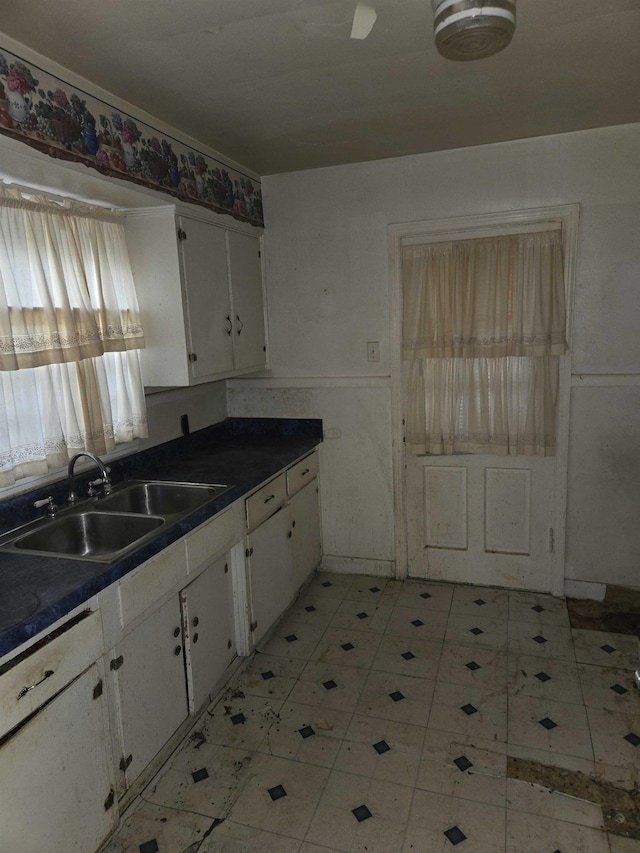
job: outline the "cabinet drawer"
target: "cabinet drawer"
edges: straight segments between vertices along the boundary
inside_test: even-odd
[[[101,616],[98,610],[79,620],[74,619],[59,629],[59,633],[44,645],[32,651],[28,650],[23,659],[19,659],[0,676],[0,738],[59,692],[92,664],[101,657],[103,650]]]
[[[246,500],[247,524],[248,529],[252,529],[258,525],[272,514],[286,499],[286,478],[284,472],[274,478],[248,498]]]
[[[167,593],[187,576],[185,546],[182,540],[165,549],[122,579],[119,586],[120,608],[120,617],[123,628],[159,601]]]
[[[189,534],[186,540],[188,571],[190,575],[201,566],[211,561],[224,552],[229,550],[244,537],[244,528],[242,516],[242,503],[238,501],[238,506],[233,505]]]
[[[314,452],[289,468],[286,473],[287,481],[287,494],[291,496],[302,488],[318,474],[318,453]]]

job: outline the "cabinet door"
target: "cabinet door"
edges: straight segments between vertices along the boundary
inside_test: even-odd
[[[181,241],[181,247],[185,294],[190,340],[191,374],[194,380],[204,377],[233,370],[233,337],[227,261],[227,251],[224,230],[204,222],[180,217],[180,227],[185,236]],[[167,318],[168,323],[173,322],[173,318]]]
[[[291,550],[289,546],[290,530],[288,513],[281,508],[248,536],[252,616],[252,622],[255,626],[253,633],[254,643],[259,641],[287,607],[293,596],[293,583],[291,565]]]
[[[98,849],[117,822],[117,808],[114,804],[106,724],[105,697],[98,668],[95,664],[38,712],[0,747],[0,851],[47,851],[51,853],[84,853]]]
[[[185,644],[190,713],[194,714],[208,701],[209,693],[220,681],[226,668],[236,654],[232,578],[228,560],[223,558],[211,565],[181,593],[184,638]]]
[[[236,370],[261,369],[265,364],[265,335],[260,244],[258,238],[231,231],[227,233],[234,327],[234,365]]]
[[[315,478],[301,490],[290,498],[288,509],[292,534],[291,541],[293,583],[295,593],[321,561],[321,535],[318,492],[318,482]]]
[[[113,652],[111,665],[117,680],[117,694],[119,700],[124,760],[127,781],[130,785],[154,757],[187,716],[187,706],[179,597],[175,595],[122,640]]]

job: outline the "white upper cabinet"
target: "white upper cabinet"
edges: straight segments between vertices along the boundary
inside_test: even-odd
[[[145,386],[185,386],[259,370],[266,366],[265,327],[260,238],[250,226],[227,227],[173,206],[130,211],[127,215],[125,229],[145,333],[146,347],[141,353]]]
[[[255,237],[237,232],[227,231],[227,243],[229,274],[231,283],[234,353],[234,367],[236,371],[250,371],[264,368],[266,359],[261,260],[259,246]]]
[[[188,354],[191,381],[196,382],[215,373],[227,373],[234,370],[232,307],[229,284],[226,232],[207,223],[180,217],[179,222],[179,234],[188,339]]]

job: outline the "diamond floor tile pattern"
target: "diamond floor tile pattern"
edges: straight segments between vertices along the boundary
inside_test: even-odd
[[[621,853],[640,850],[640,821],[612,826],[588,784],[578,792],[550,790],[536,775],[536,770],[574,775],[629,799],[640,778],[640,696],[632,678],[638,651],[636,638],[571,627],[565,601],[541,594],[415,580],[399,581],[318,572],[254,655],[238,671],[220,699],[207,709],[195,732],[170,759],[128,811],[104,853],[212,853],[217,850],[310,853],[324,851],[394,853],[460,850],[464,853]],[[513,760],[530,769],[531,780],[510,777]]]

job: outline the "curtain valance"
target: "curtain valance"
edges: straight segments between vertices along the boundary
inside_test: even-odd
[[[0,188],[0,370],[15,370],[96,357],[105,353],[138,349],[145,345],[125,239],[122,213],[71,202],[60,203],[42,196],[25,198],[17,189]]]
[[[562,236],[559,230],[403,247],[403,358],[491,358],[513,356],[537,357],[563,354],[567,347],[565,332],[566,314],[563,269]]]

